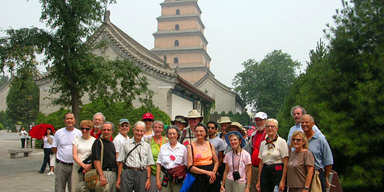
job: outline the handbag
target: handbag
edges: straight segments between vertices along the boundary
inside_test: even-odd
[[[188,192],[192,185],[196,179],[194,175],[191,173],[189,172],[187,173],[182,186],[179,192]]]
[[[331,185],[330,187],[325,190],[328,192],[343,192],[342,186],[341,186],[337,172],[333,170],[332,169],[329,175],[328,180],[329,181]]]
[[[99,187],[103,187],[100,185],[99,176],[96,169],[94,168],[88,171],[84,174],[84,180],[88,189],[93,190],[94,190]],[[99,140],[101,144],[101,168],[103,163],[103,158],[104,148],[103,143],[100,138]]]
[[[315,170],[314,173],[312,180],[311,186],[311,190],[309,191],[314,192],[322,192],[321,181],[320,183],[319,173],[320,175],[319,171]]]

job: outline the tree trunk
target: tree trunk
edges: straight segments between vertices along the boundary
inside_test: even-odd
[[[78,126],[80,121],[79,116],[80,109],[79,108],[80,99],[78,95],[78,93],[74,88],[72,91],[72,111],[75,117],[76,123],[77,128]]]

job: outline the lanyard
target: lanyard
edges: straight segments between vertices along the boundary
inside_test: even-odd
[[[232,161],[233,173],[235,171],[234,162],[234,151],[232,151]],[[238,162],[237,171],[239,171],[239,167],[241,162],[241,155],[242,151],[240,151],[239,156],[240,154],[240,158]]]

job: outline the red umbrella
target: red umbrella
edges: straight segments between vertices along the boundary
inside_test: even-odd
[[[32,128],[29,132],[29,136],[30,134],[31,138],[42,139],[45,134],[47,129],[51,129],[52,133],[56,132],[55,131],[55,129],[53,125],[49,124],[38,124],[38,125],[32,127]]]

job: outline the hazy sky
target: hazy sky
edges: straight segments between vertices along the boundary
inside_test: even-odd
[[[202,11],[202,19],[205,26],[205,35],[208,41],[208,52],[212,59],[211,64],[211,71],[215,74],[216,78],[228,86],[232,87],[232,80],[237,73],[243,70],[241,63],[251,58],[261,61],[265,55],[276,49],[280,49],[291,55],[293,59],[305,64],[307,60],[310,49],[314,49],[318,40],[325,37],[322,31],[327,23],[333,24],[332,18],[336,9],[341,7],[341,0],[239,0],[235,1],[225,0],[199,0],[199,5]],[[156,19],[161,13],[160,3],[164,0],[118,0],[116,4],[110,6],[112,22],[137,41],[149,49],[154,48],[154,40],[152,33],[156,32],[157,23]],[[11,28],[30,27],[30,26],[45,27],[45,24],[39,22],[41,8],[38,0],[1,0],[2,9],[0,13],[0,30]]]

